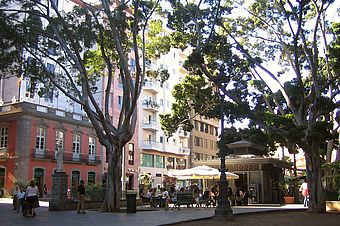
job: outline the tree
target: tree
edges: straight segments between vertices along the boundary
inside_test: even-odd
[[[24,58],[24,54],[30,56],[29,60],[25,60],[24,67],[16,67],[19,76],[22,69],[25,76],[30,77],[32,85],[38,82],[45,84],[45,88],[40,90],[41,94],[48,93],[51,89],[56,88],[72,101],[82,106],[93,125],[100,142],[106,149],[108,156],[108,168],[105,198],[102,207],[102,211],[119,211],[121,197],[122,155],[124,145],[132,138],[136,125],[137,113],[136,104],[140,94],[145,75],[145,66],[143,72],[140,65],[141,60],[140,49],[148,41],[141,42],[139,37],[141,30],[144,36],[153,13],[159,10],[159,1],[116,1],[102,0],[95,4],[91,4],[81,0],[72,0],[76,4],[70,11],[59,11],[55,1],[25,0],[3,0],[0,5],[1,42],[6,44],[1,51],[7,55],[2,57],[8,60],[10,55],[20,52],[20,57]],[[118,75],[123,85],[123,104],[118,118],[115,122],[111,122],[109,114],[110,91],[113,87],[113,78]],[[98,88],[97,83],[105,79],[104,101],[101,107],[96,101],[95,92]],[[44,62],[44,58],[52,62],[60,68],[60,73],[49,71]],[[156,54],[147,54],[143,51],[143,63]],[[132,54],[136,65],[129,65],[128,54]],[[168,51],[164,40],[163,48],[158,49],[158,54]],[[10,63],[5,65],[1,64],[1,70],[5,70]],[[159,36],[160,32],[159,28],[154,37]]]
[[[244,113],[243,117],[248,117],[256,127],[277,134],[282,142],[289,145],[293,151],[296,145],[304,151],[307,165],[307,175],[310,193],[311,212],[325,212],[325,201],[324,190],[322,186],[323,173],[321,168],[327,148],[327,144],[338,136],[336,132],[338,128],[336,122],[339,106],[339,74],[335,74],[331,67],[328,55],[328,47],[330,42],[327,35],[329,28],[326,16],[334,1],[258,1],[247,4],[243,1],[223,1],[207,1],[183,4],[177,1],[170,1],[174,10],[169,15],[169,27],[175,30],[174,35],[181,46],[190,46],[194,49],[187,62],[190,73],[197,75],[203,75],[216,84],[228,99],[229,105],[237,106],[233,109],[242,109]],[[277,70],[271,65],[279,65]],[[329,145],[329,150],[333,150],[333,145]],[[276,83],[276,88],[271,84]]]

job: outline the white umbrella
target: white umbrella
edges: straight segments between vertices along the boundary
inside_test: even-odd
[[[168,176],[173,177],[177,177],[175,178],[183,180],[190,179],[218,179],[220,178],[220,174],[219,170],[216,169],[208,166],[202,165],[203,166],[198,166],[190,169],[178,170],[171,170],[168,172]],[[238,179],[239,177],[238,175],[230,172],[226,172],[227,179]]]

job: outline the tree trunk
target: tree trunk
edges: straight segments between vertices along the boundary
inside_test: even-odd
[[[101,211],[106,212],[113,212],[118,211],[120,210],[121,190],[121,174],[122,176],[121,167],[121,153],[122,149],[117,148],[112,145],[107,147],[106,147],[108,151],[108,168],[106,184],[106,190],[105,197],[103,203],[101,207]]]
[[[309,210],[313,213],[325,213],[326,211],[326,203],[325,198],[324,189],[322,185],[322,179],[321,160],[318,154],[318,150],[313,150],[310,152],[305,152],[306,162],[307,179],[309,194]]]

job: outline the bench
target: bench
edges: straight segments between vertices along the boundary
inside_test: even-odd
[[[195,204],[195,200],[194,200],[192,192],[179,192],[175,195],[177,196],[176,202],[174,204],[174,208],[178,208],[180,211],[180,206],[183,205],[189,205],[187,206]]]
[[[208,207],[212,205],[212,200],[210,198],[204,197],[203,196],[199,198],[199,204],[202,206],[204,206],[204,208]]]

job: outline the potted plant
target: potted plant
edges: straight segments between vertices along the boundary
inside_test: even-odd
[[[285,204],[293,204],[294,202],[294,192],[292,183],[289,182],[291,181],[277,181],[273,183],[273,187],[281,191],[282,192]]]

